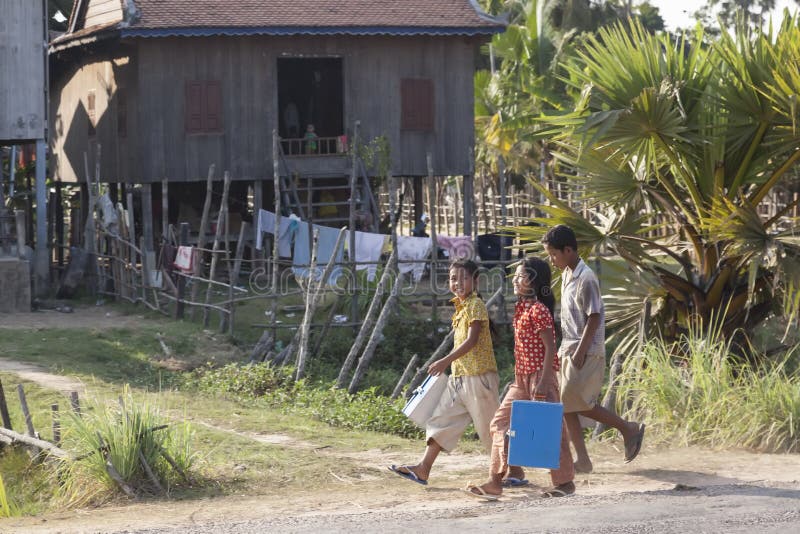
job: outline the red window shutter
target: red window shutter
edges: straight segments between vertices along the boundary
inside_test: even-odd
[[[432,79],[401,79],[401,130],[433,131],[434,122],[434,91]]]
[[[197,133],[203,131],[203,84],[200,82],[186,82],[186,88],[185,109],[186,133]]]
[[[221,83],[218,81],[211,81],[206,83],[205,87],[206,91],[205,98],[205,117],[204,131],[209,132],[216,132],[222,130],[222,106]]]

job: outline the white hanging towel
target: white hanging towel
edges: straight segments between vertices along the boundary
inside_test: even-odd
[[[411,263],[402,263],[403,261],[416,260],[423,260],[427,259],[430,253],[432,242],[431,238],[427,237],[401,236],[397,236],[397,240],[399,268],[401,275],[412,271],[415,283],[421,279],[425,266],[425,262]]]
[[[355,233],[355,249],[354,258],[357,263],[356,270],[367,270],[367,277],[369,281],[373,281],[376,275],[377,267],[386,239],[389,235],[357,231]],[[375,262],[372,264],[365,264],[361,262]]]

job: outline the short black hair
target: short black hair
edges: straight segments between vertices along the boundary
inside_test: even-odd
[[[480,268],[478,264],[474,261],[469,259],[464,258],[460,258],[451,262],[449,269],[459,268],[463,268],[468,274],[474,278],[477,277]]]
[[[569,227],[561,224],[551,228],[544,236],[542,239],[542,243],[555,249],[563,251],[566,247],[570,247],[576,250],[578,249],[577,240],[574,231]]]

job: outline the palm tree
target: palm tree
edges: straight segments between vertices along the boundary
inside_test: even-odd
[[[627,26],[618,24],[589,38],[576,63],[565,64],[566,80],[581,93],[570,112],[546,117],[547,129],[539,135],[551,137],[564,180],[573,188],[575,204],[561,200],[542,188],[550,203],[539,207],[551,217],[536,219],[543,227],[518,227],[520,237],[539,241],[547,226],[562,222],[576,229],[584,256],[611,252],[625,260],[628,268],[622,291],[613,291],[607,302],[608,322],[629,335],[639,320],[643,299],[651,304],[653,318],[645,323],[668,338],[676,336],[697,321],[705,325],[722,320],[724,333],[749,332],[773,313],[795,321],[800,305],[800,242],[797,219],[789,216],[799,202],[795,199],[778,211],[765,215],[759,206],[771,194],[791,180],[800,158],[800,115],[796,96],[800,93],[800,30],[797,19],[787,17],[777,30],[751,30],[741,26],[733,33],[725,31],[711,46],[703,45],[702,30],[674,41],[669,35],[653,36],[635,22]],[[583,217],[575,205],[589,209],[590,218]]]

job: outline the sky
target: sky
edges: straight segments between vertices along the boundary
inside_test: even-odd
[[[690,27],[694,25],[694,21],[692,15],[700,6],[706,3],[702,0],[649,0],[651,4],[659,8],[662,17],[668,30],[674,30],[678,27]],[[784,7],[789,7],[790,11],[796,11],[799,6],[792,0],[777,0],[773,18],[774,21],[780,20],[780,15]]]

